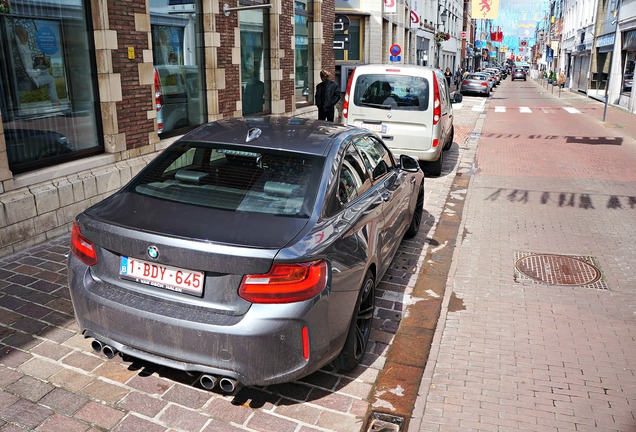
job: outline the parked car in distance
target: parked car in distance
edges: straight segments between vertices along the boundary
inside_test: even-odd
[[[500,84],[501,80],[501,73],[498,69],[494,68],[487,68],[483,71],[490,73],[494,76],[496,84],[496,85]]]
[[[453,110],[452,103],[460,102],[462,97],[460,93],[451,93],[442,72],[436,69],[421,66],[391,65],[363,65],[355,68],[349,78],[342,109],[342,122],[346,124],[368,129],[377,133],[396,154],[407,154],[417,159],[426,165],[428,175],[440,176],[442,172],[443,151],[450,148],[454,140]]]
[[[70,295],[81,335],[92,340],[92,348],[110,357],[118,353],[199,375],[202,387],[231,393],[238,384],[265,385],[300,379],[331,362],[342,371],[353,370],[366,350],[374,312],[375,288],[387,270],[403,238],[416,236],[422,219],[424,196],[424,175],[415,159],[402,154],[397,161],[383,142],[371,131],[305,118],[255,117],[221,120],[198,127],[169,146],[122,189],[78,215],[73,224],[68,269]]]
[[[522,79],[526,82],[526,73],[525,69],[517,67],[513,69],[511,76],[511,81],[517,80],[518,79]]]
[[[482,94],[486,96],[490,96],[491,87],[488,78],[485,74],[475,73],[466,75],[461,84],[460,91],[463,96],[470,93],[477,93]]]
[[[490,83],[491,90],[495,88],[493,87],[496,87],[497,83],[496,79],[492,73],[485,70],[482,70],[477,73],[480,73],[486,75]]]

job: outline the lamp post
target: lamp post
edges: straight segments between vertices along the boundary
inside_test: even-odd
[[[612,68],[614,61],[617,43],[618,43],[619,23],[618,24],[620,9],[620,0],[617,4],[617,8],[614,12],[615,19],[611,22],[615,25],[614,32],[614,45],[611,57],[610,65],[608,74],[608,78],[606,82],[604,108],[603,113],[603,117],[602,121],[605,122],[609,97],[609,86],[612,73]]]
[[[444,28],[447,21],[448,15],[446,8],[445,10],[445,7],[443,11],[440,15],[439,12],[440,5],[438,2],[438,9],[436,31],[436,36],[439,31],[439,20],[441,20],[442,26]],[[439,67],[441,44],[441,40],[439,43],[436,38],[435,40],[436,48],[436,63],[435,65],[438,69]]]

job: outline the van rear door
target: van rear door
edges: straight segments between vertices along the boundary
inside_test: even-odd
[[[411,149],[420,151],[429,149],[431,145],[432,127],[431,114],[432,106],[432,84],[427,77],[378,71],[378,73],[361,73],[354,76],[355,81],[354,90],[349,101],[348,124],[372,130],[382,137],[385,142],[393,149]]]

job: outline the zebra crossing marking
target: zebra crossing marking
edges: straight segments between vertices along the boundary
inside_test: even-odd
[[[478,112],[483,112],[487,109],[485,105],[488,98],[480,97],[478,101],[476,96],[474,98],[464,96],[464,101],[453,105],[453,110],[467,109],[470,107],[471,111]],[[557,107],[537,107],[532,109],[529,107],[517,107],[519,108],[500,106],[494,106],[494,112],[501,113],[512,112],[516,110],[520,113],[533,113],[533,109],[536,111],[539,110],[545,114],[551,114],[561,109]],[[561,107],[570,114],[581,114],[581,111],[573,107]],[[476,104],[472,104],[469,102],[477,102]]]

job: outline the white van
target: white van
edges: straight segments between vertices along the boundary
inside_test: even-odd
[[[451,94],[443,74],[440,70],[415,65],[364,65],[358,67],[351,73],[347,87],[342,110],[342,122],[346,124],[368,129],[377,133],[396,154],[406,154],[427,163],[427,172],[432,175],[440,175],[442,170],[443,152],[451,147],[454,135],[452,102],[459,102],[463,99],[460,93]]]

